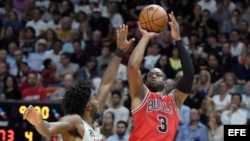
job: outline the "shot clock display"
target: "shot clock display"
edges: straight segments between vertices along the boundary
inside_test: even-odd
[[[53,121],[58,121],[60,118],[62,114],[61,115],[61,110],[60,103],[50,102],[38,102],[16,101],[0,101],[0,141],[45,141],[45,140],[36,130],[32,125],[25,120],[23,120],[22,114],[23,114],[25,110],[29,105],[33,105],[37,111],[41,112],[44,120]],[[57,141],[57,137],[56,136],[46,140],[54,141]]]

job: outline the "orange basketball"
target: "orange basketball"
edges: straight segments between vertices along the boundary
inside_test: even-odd
[[[151,4],[143,8],[140,13],[139,18],[139,23],[142,29],[144,29],[150,32],[160,32],[166,27],[168,20],[168,18],[166,10],[160,6],[155,4]]]

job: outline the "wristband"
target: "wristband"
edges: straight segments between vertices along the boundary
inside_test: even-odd
[[[119,48],[118,47],[115,51],[115,55],[119,57],[121,57],[125,54],[124,51]]]

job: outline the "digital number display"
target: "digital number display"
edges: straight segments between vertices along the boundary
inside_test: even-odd
[[[25,110],[29,105],[33,105],[34,107],[37,111],[42,113],[42,116],[44,120],[51,121],[51,122],[59,120],[62,114],[61,115],[61,110],[60,103],[44,102],[38,102],[16,101],[0,101],[0,141],[43,141],[45,140],[36,130],[32,125],[25,120],[23,120],[22,114],[23,114]],[[54,136],[48,140],[52,141],[57,141],[58,137],[57,136]]]
[[[50,108],[47,106],[41,106],[43,107],[39,106],[34,106],[34,107],[36,110],[37,111],[41,113],[42,113],[42,115],[43,119],[47,120],[49,117],[50,112]],[[23,114],[24,112],[27,107],[28,106],[22,105],[20,105],[19,108],[19,114]]]

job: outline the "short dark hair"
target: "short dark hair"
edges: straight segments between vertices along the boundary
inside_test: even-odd
[[[88,103],[92,92],[91,91],[91,84],[87,81],[81,80],[80,79],[76,85],[71,87],[66,93],[63,98],[62,103],[62,110],[63,114],[67,115],[68,114],[77,114],[80,116],[82,116],[84,114],[85,110],[85,108],[87,104]]]
[[[232,93],[231,96],[231,101],[234,96],[239,96],[240,97],[240,101],[242,101],[242,95],[239,93]]]
[[[111,92],[112,96],[115,95],[119,96],[121,99],[122,95],[121,97],[121,92],[118,90],[114,90]]]
[[[117,126],[119,124],[124,124],[126,128],[128,127],[128,123],[124,121],[121,120],[117,122]]]
[[[49,68],[49,64],[50,65],[52,61],[49,57],[47,60],[46,58],[43,62],[43,64],[45,68]]]
[[[81,46],[81,40],[79,39],[75,39],[71,42],[74,44],[75,43],[79,43]]]
[[[71,55],[70,53],[64,52],[60,55],[67,57],[66,58],[70,59]]]
[[[32,75],[33,75],[37,78],[38,77],[38,73],[34,71],[30,71],[27,76]]]
[[[107,111],[105,115],[110,114],[112,119],[114,120],[115,118],[115,116],[113,112],[109,111],[108,112]]]

